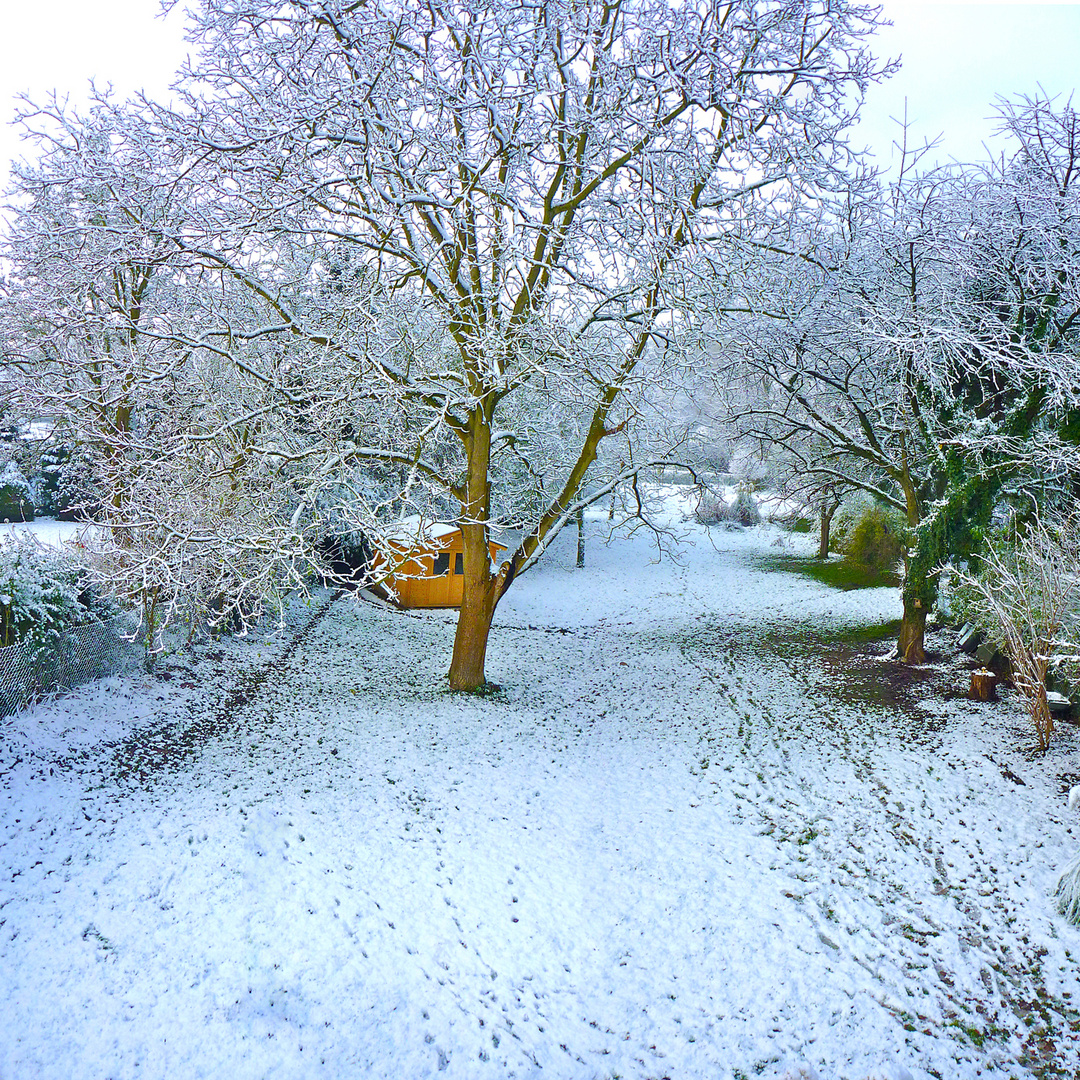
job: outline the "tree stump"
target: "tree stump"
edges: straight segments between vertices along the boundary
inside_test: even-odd
[[[971,682],[969,696],[972,700],[988,702],[997,700],[996,687],[999,677],[986,668],[981,668],[971,672]]]

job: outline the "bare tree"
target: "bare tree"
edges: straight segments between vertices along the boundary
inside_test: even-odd
[[[172,174],[190,186],[192,212],[166,237],[200,290],[182,319],[164,319],[152,333],[184,356],[210,353],[241,373],[236,383],[264,388],[268,403],[244,450],[288,477],[298,504],[313,508],[337,486],[350,494],[338,507],[376,536],[406,499],[430,512],[450,500],[464,536],[464,593],[450,670],[452,688],[483,686],[488,633],[498,600],[587,499],[602,496],[650,456],[640,440],[655,384],[694,329],[687,307],[687,267],[707,251],[722,269],[751,237],[759,243],[793,226],[802,194],[832,184],[846,160],[841,138],[859,93],[877,72],[861,41],[876,25],[874,10],[841,3],[727,3],[676,7],[653,0],[540,4],[295,2],[205,3],[195,19],[200,56],[182,78],[183,111],[156,110]],[[371,465],[403,472],[399,503],[381,507],[364,499],[357,478]],[[489,531],[508,519],[522,526],[523,538],[503,567],[490,565]],[[596,475],[612,442],[611,471]]]
[[[201,318],[199,270],[172,239],[189,225],[192,203],[179,178],[165,169],[159,133],[131,110],[100,97],[85,118],[56,105],[25,108],[21,120],[42,151],[35,165],[16,167],[13,222],[5,246],[13,270],[2,293],[6,372],[23,411],[52,424],[55,436],[75,445],[88,470],[87,511],[101,527],[87,535],[94,582],[142,608],[152,648],[156,630],[176,613],[242,624],[259,613],[267,599],[299,584],[307,565],[302,534],[290,519],[295,502],[286,485],[266,474],[265,461],[247,452],[267,403],[265,388],[257,392],[211,350],[193,350],[175,342],[169,327]]]
[[[1013,667],[1013,682],[1024,700],[1035,729],[1040,750],[1047,750],[1054,727],[1047,702],[1046,681],[1051,664],[1080,661],[1080,613],[1077,602],[1080,585],[1080,533],[1075,518],[1051,523],[1035,518],[1014,542],[991,542],[978,560],[979,568],[977,575],[962,569],[955,570],[958,581],[967,587],[971,616],[988,628],[1007,654]]]
[[[781,262],[763,278],[757,289],[776,298],[766,317],[735,324],[725,337],[725,356],[737,358],[741,379],[728,397],[732,427],[742,436],[770,448],[787,464],[791,482],[809,491],[859,488],[903,513],[912,532],[924,521],[928,505],[941,495],[944,461],[926,371],[935,373],[944,353],[960,349],[962,343],[939,333],[938,306],[956,293],[954,269],[941,255],[940,242],[948,222],[949,194],[940,176],[912,181],[904,173],[885,203],[872,188],[852,196],[824,226],[818,245],[807,253],[797,280],[779,289],[772,282],[783,271]],[[934,574],[922,575],[908,566],[899,652],[908,662],[922,662],[924,622],[934,595]]]
[[[1079,472],[1075,443],[1078,305],[1076,122],[1072,110],[1041,101],[1002,106],[1006,125],[1016,139],[1015,154],[1001,163],[921,173],[904,169],[882,198],[872,188],[856,192],[820,225],[818,245],[806,244],[797,281],[764,263],[759,291],[775,299],[768,316],[736,325],[725,341],[726,355],[740,357],[745,381],[731,408],[735,430],[766,445],[779,445],[805,483],[845,482],[906,514],[909,536],[898,652],[908,662],[922,662],[925,619],[936,600],[939,566],[950,556],[976,552],[995,507],[1027,498],[1062,498]]]

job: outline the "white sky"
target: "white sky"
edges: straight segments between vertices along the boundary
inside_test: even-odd
[[[894,26],[882,33],[875,49],[880,55],[903,57],[904,68],[887,86],[873,88],[855,142],[872,145],[885,162],[896,130],[889,117],[903,115],[905,97],[916,138],[944,136],[939,156],[970,160],[984,155],[981,144],[992,135],[991,104],[996,94],[1033,93],[1040,81],[1047,92],[1069,94],[1077,84],[1080,55],[1080,4],[1046,4],[914,3],[890,0],[883,5]],[[7,161],[23,152],[15,133],[6,123],[13,113],[13,94],[24,89],[39,97],[54,87],[81,100],[92,77],[101,85],[111,82],[122,96],[144,87],[153,97],[167,97],[172,74],[188,50],[182,38],[184,17],[177,9],[165,20],[157,19],[158,0],[48,0],[37,6],[26,0],[0,0],[0,179],[5,185]]]
[[[879,33],[875,54],[903,60],[900,72],[886,83],[872,88],[852,144],[872,146],[882,164],[890,163],[890,144],[900,130],[890,117],[903,118],[905,105],[916,143],[942,136],[937,160],[981,160],[987,157],[983,142],[999,152],[1005,141],[991,138],[996,127],[992,105],[997,95],[1035,94],[1040,86],[1050,95],[1060,94],[1062,103],[1080,83],[1080,3],[918,3],[890,0],[882,5],[893,26]]]

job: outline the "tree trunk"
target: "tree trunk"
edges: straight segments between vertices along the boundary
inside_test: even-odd
[[[920,598],[905,595],[903,616],[898,640],[897,651],[900,659],[909,664],[923,664],[926,659],[924,644],[925,625],[927,616],[926,606]]]
[[[969,698],[976,701],[988,702],[997,700],[996,690],[997,676],[992,672],[984,668],[972,671],[970,685]]]
[[[485,527],[475,526],[463,526],[462,531],[479,532],[483,552],[482,579],[469,582],[470,559],[469,554],[469,538],[465,540],[464,570],[465,576],[463,598],[456,629],[452,659],[448,677],[450,689],[460,691],[474,691],[486,686],[485,669],[486,653],[491,625],[498,597],[499,579],[490,572],[490,556],[487,546]],[[473,569],[480,556],[474,554]]]
[[[584,568],[585,564],[585,545],[584,524],[583,509],[579,507],[576,513],[577,537],[577,551],[576,568]]]
[[[924,643],[925,625],[929,611],[937,599],[937,566],[941,561],[936,551],[927,551],[927,538],[917,538],[916,531],[922,518],[919,496],[908,468],[906,448],[903,452],[903,468],[897,478],[905,495],[908,525],[911,536],[916,538],[916,551],[905,548],[904,557],[905,572],[902,592],[903,612],[897,647],[898,656],[905,663],[916,665],[924,663],[926,659]]]
[[[474,407],[470,415],[468,429],[462,436],[468,461],[460,528],[463,539],[463,598],[459,614],[448,681],[452,691],[475,691],[485,686],[486,653],[492,618],[502,590],[502,576],[492,572],[488,532],[490,501],[490,405],[481,402]]]
[[[831,522],[840,504],[839,499],[832,503],[823,502],[820,513],[820,522],[819,545],[817,558],[826,561],[829,555]]]
[[[480,400],[470,412],[468,423],[457,432],[465,448],[468,462],[465,484],[454,493],[461,501],[461,530],[463,538],[463,599],[458,619],[452,660],[448,678],[451,690],[474,691],[484,687],[487,643],[495,608],[523,562],[527,563],[552,529],[565,523],[565,508],[572,504],[596,455],[600,440],[614,432],[606,427],[607,417],[620,392],[620,384],[614,381],[605,391],[596,408],[584,443],[561,491],[509,560],[493,573],[489,548],[491,427],[494,398]],[[633,362],[644,348],[648,337],[643,336]]]

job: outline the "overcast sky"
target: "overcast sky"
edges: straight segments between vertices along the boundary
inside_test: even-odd
[[[883,5],[894,26],[883,31],[875,46],[879,55],[903,58],[903,70],[887,84],[872,89],[863,120],[852,141],[873,147],[881,161],[888,162],[889,146],[897,131],[889,118],[903,116],[905,100],[916,139],[943,137],[938,157],[968,160],[985,156],[981,145],[993,132],[992,103],[996,94],[1034,93],[1040,83],[1048,93],[1068,96],[1076,86],[1080,60],[1080,4],[911,3],[891,0]],[[123,97],[142,88],[164,99],[176,68],[186,54],[182,10],[176,10],[165,20],[156,17],[158,0],[52,0],[36,6],[25,0],[0,0],[0,119],[0,184],[6,184],[7,161],[24,152],[8,123],[14,109],[13,96],[24,89],[39,97],[54,88],[82,100],[90,78],[102,85],[110,82]]]

